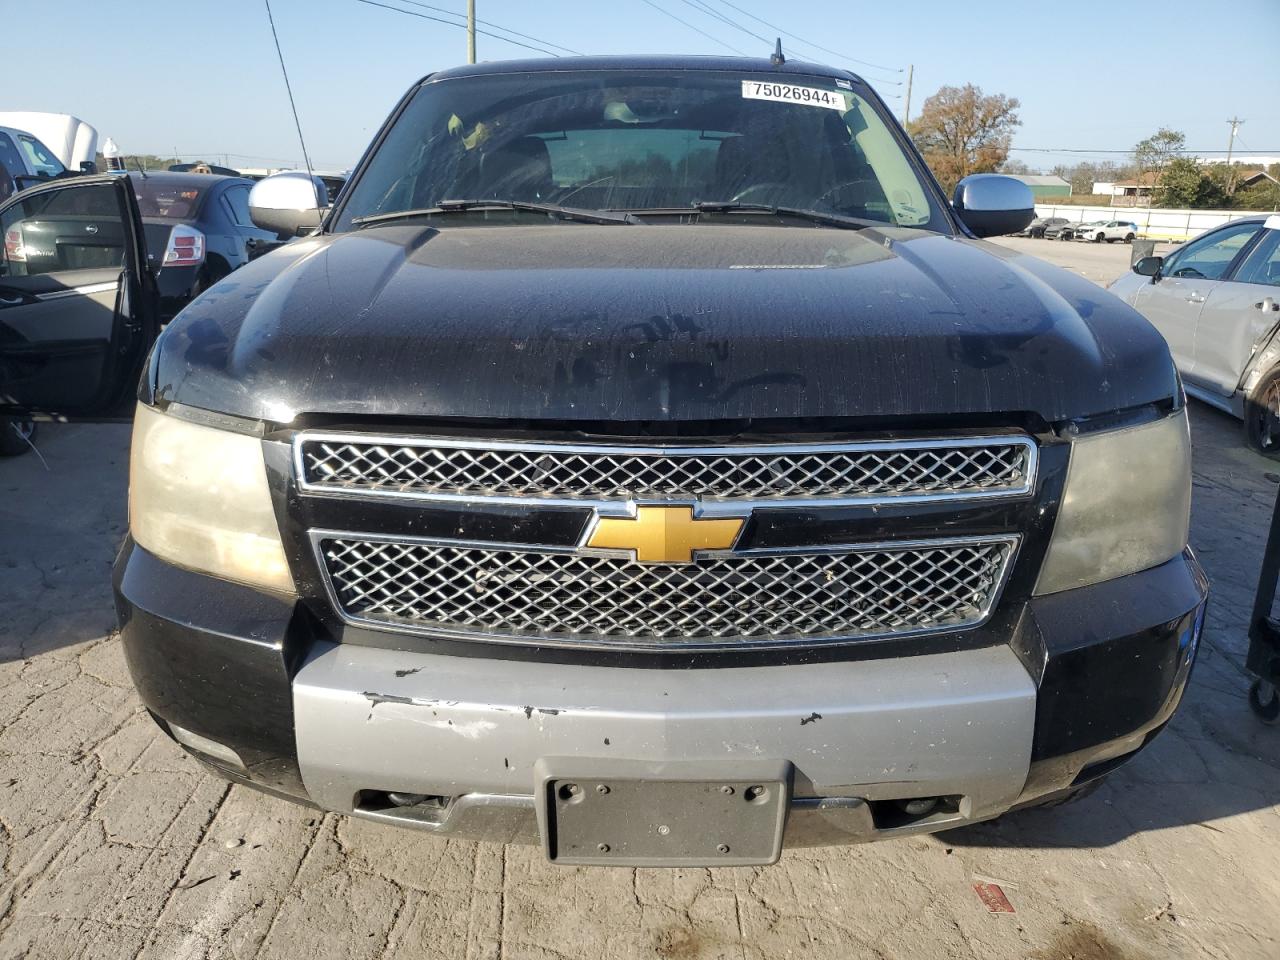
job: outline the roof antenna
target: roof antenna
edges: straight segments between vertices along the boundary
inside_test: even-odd
[[[264,0],[270,27],[277,52],[296,129],[298,134],[305,167],[309,178],[314,178],[313,169],[303,136],[297,111],[275,26],[269,0]]]
[[[771,56],[770,61],[773,66],[782,66],[786,61],[782,49],[780,36],[778,37],[776,43],[775,49]]]

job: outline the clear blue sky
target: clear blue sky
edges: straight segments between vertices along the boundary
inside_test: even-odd
[[[1145,3],[911,2],[907,0],[732,0],[733,5],[842,54],[893,67],[915,66],[912,112],[941,85],[969,83],[1020,98],[1023,124],[1013,142],[1019,148],[1127,149],[1163,124],[1183,131],[1193,150],[1225,150],[1229,116],[1244,117],[1236,150],[1280,154],[1280,0],[1237,0],[1220,6],[1192,0]],[[295,163],[300,154],[262,0],[232,0],[211,4],[154,0],[64,0],[55,7],[28,0],[0,0],[0,24],[33,26],[33,42],[5,44],[5,108],[72,112],[115,139],[125,152],[199,155],[211,160],[225,153],[242,166]],[[312,160],[321,168],[345,168],[353,163],[402,92],[418,77],[465,60],[465,31],[350,0],[271,0]],[[477,0],[479,18],[586,53],[724,53],[726,48],[639,0]],[[665,10],[743,52],[767,55],[776,32],[718,0],[650,0]],[[873,70],[818,51],[823,60],[862,71],[901,116],[904,73]],[[480,60],[536,55],[506,42],[480,36]],[[696,8],[700,5],[718,10],[769,40],[767,45]],[[1014,152],[1034,168],[1070,158],[1060,155]],[[466,0],[429,0],[436,7],[463,12]],[[431,16],[441,15],[403,0],[378,0]],[[784,36],[784,48],[794,56],[811,51]]]

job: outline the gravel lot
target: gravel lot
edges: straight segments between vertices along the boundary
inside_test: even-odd
[[[107,575],[125,527],[127,425],[44,426],[40,445],[47,467],[34,455],[0,463],[0,956],[22,958],[474,958],[950,958],[1073,960],[1204,957],[1238,960],[1280,957],[1280,731],[1258,725],[1245,706],[1246,620],[1280,467],[1245,450],[1235,421],[1194,403],[1195,483],[1192,539],[1214,582],[1209,626],[1188,699],[1166,734],[1086,801],[1054,811],[1032,811],[968,830],[864,846],[789,853],[771,869],[666,870],[552,868],[535,849],[439,840],[310,811],[215,780],[158,733],[133,695],[114,630]],[[1105,282],[1127,269],[1128,247],[1006,240]],[[971,886],[979,878],[1000,882],[1017,913],[989,914]]]

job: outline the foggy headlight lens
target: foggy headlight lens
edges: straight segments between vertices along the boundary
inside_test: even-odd
[[[269,492],[260,439],[169,417],[150,407],[139,404],[134,423],[131,454],[129,499],[131,532],[136,543],[157,556],[182,567],[277,592],[294,593],[294,585],[285,556]]]
[[[1073,441],[1065,491],[1035,593],[1041,595],[1087,585],[1148,569],[1176,557],[1187,545],[1191,489],[1189,429],[1185,409],[1154,423],[1079,437]]]

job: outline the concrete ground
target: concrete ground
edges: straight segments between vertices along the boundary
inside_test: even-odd
[[[1105,286],[1129,269],[1132,247],[1122,242],[1106,243],[1096,243],[1085,241],[1061,241],[1015,237],[996,238],[994,242],[1067,268],[1101,285]],[[1163,256],[1178,248],[1174,244],[1159,242],[1155,248],[1155,254]]]
[[[124,530],[128,426],[45,426],[39,442],[45,463],[32,454],[0,464],[0,959],[409,958],[833,958],[1111,960],[1203,957],[1234,960],[1280,957],[1280,729],[1260,726],[1245,706],[1246,621],[1280,467],[1247,451],[1231,419],[1193,403],[1195,458],[1193,542],[1212,578],[1214,594],[1205,642],[1187,700],[1167,732],[1092,796],[1073,806],[1023,814],[949,834],[854,847],[793,852],[770,868],[691,870],[557,868],[543,861],[537,849],[434,839],[311,811],[215,780],[158,733],[133,694],[113,628],[108,569]],[[1028,241],[1007,241],[1109,278],[1126,269],[1127,249]],[[1016,912],[989,913],[972,884],[995,880]]]

